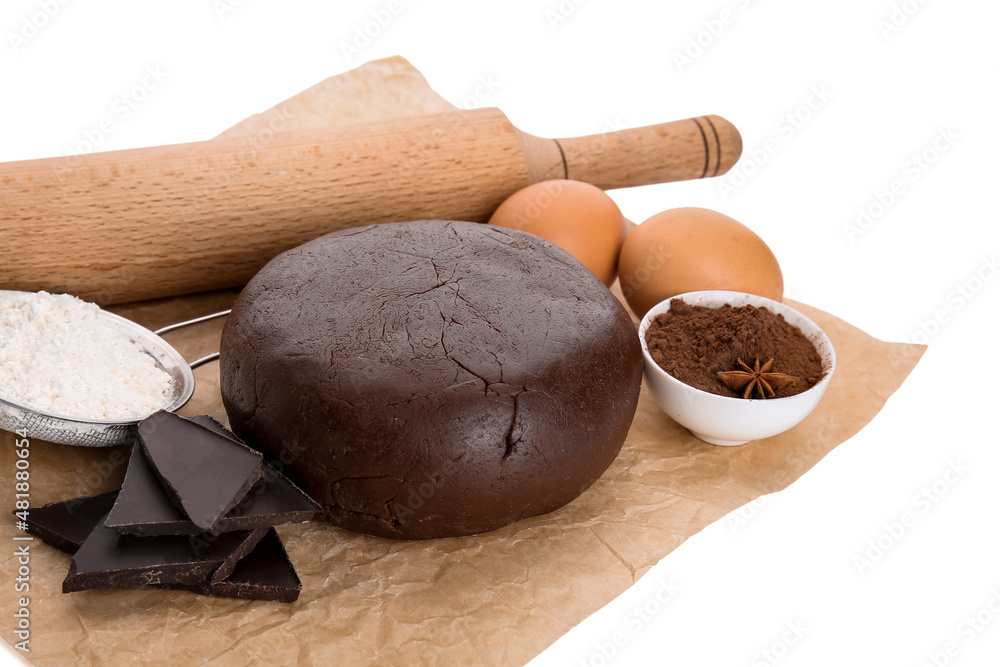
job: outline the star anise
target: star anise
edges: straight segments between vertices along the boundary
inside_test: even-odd
[[[742,391],[743,399],[751,398],[755,392],[762,399],[774,397],[776,392],[797,382],[799,378],[780,373],[771,372],[774,360],[770,359],[762,367],[758,358],[752,368],[740,360],[736,361],[741,370],[716,373],[721,381],[735,391]]]

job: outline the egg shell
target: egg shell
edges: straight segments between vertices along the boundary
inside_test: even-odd
[[[682,293],[704,290],[728,290],[746,292],[779,301],[783,299],[783,276],[775,255],[759,236],[736,220],[715,211],[699,208],[676,208],[656,214],[637,226],[627,238],[619,256],[619,272],[623,293],[631,308],[640,318],[657,303]]]
[[[552,242],[570,254],[599,278],[606,285],[610,286],[616,278],[618,257],[626,236],[625,220],[618,206],[603,190],[587,183],[570,180],[550,180],[531,185],[510,196],[494,213],[488,222],[494,225],[526,231]]]

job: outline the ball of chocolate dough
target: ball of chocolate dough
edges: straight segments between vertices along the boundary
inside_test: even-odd
[[[529,233],[466,222],[415,221],[371,226],[332,233],[281,254],[265,266],[242,291],[225,326],[221,344],[221,391],[233,431],[282,465],[288,475],[324,506],[323,518],[336,525],[373,535],[421,539],[480,533],[564,506],[593,484],[619,453],[636,408],[643,367],[636,329],[623,306],[593,274],[557,246]]]

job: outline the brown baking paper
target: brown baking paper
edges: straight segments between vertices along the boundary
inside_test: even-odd
[[[915,366],[924,347],[881,342],[823,311],[790,302],[826,331],[838,352],[838,368],[821,404],[802,424],[780,436],[733,448],[704,444],[663,414],[644,387],[634,421],[620,455],[598,482],[565,508],[480,536],[409,542],[359,535],[319,522],[277,528],[304,585],[295,604],[210,598],[180,591],[141,589],[60,593],[71,558],[38,540],[17,543],[14,518],[0,522],[2,589],[0,596],[0,633],[9,644],[15,644],[13,616],[20,597],[30,597],[30,662],[40,665],[256,665],[307,664],[360,665],[522,665],[632,584],[663,557],[708,524],[757,497],[784,488],[869,422]],[[30,442],[30,503],[35,505],[118,488],[124,473],[129,448],[92,449]],[[152,329],[229,307],[238,292],[224,291],[114,307],[115,311]],[[216,363],[195,370],[198,387],[182,414],[209,414],[224,421]],[[220,320],[166,335],[189,360],[219,349]],[[4,433],[0,436],[0,498],[13,510],[16,435]],[[30,544],[28,592],[14,591],[19,565],[13,549]],[[418,88],[427,84],[411,78],[409,85]],[[406,62],[395,59],[397,68],[408,69]]]

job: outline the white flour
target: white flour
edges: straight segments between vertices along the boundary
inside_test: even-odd
[[[165,406],[171,382],[170,376],[156,365],[153,359],[129,339],[105,324],[99,316],[99,307],[69,295],[56,295],[41,292],[33,294],[25,294],[0,303],[0,397],[43,410],[57,412],[84,419],[136,419],[144,417]]]

